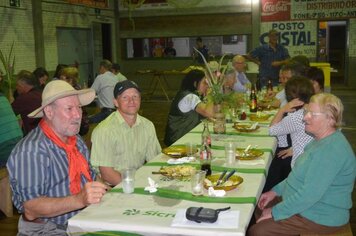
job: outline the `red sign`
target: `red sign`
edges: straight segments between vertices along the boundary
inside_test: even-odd
[[[290,0],[262,0],[261,3],[261,21],[263,22],[276,21],[286,21],[290,20],[290,15],[291,5]]]
[[[108,0],[68,0],[69,3],[74,4],[85,5],[90,7],[101,8],[108,8]]]

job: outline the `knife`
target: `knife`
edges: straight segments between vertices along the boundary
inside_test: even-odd
[[[222,182],[221,185],[227,181],[232,175],[235,175],[233,174],[237,171],[235,169],[231,171],[225,178]]]
[[[216,186],[220,185],[222,183],[223,179],[223,178],[227,172],[227,170],[224,170],[221,174],[216,184]]]

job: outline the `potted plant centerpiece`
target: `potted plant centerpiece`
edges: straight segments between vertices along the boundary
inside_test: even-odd
[[[223,86],[225,81],[225,73],[227,66],[222,66],[223,58],[224,60],[225,55],[222,56],[219,62],[213,61],[207,62],[203,55],[195,48],[193,49],[200,54],[203,59],[206,68],[205,71],[205,76],[209,87],[209,91],[207,97],[208,101],[212,101],[214,104],[214,133],[226,133],[225,120],[224,105],[228,105],[226,103],[231,100],[231,96],[234,94],[225,94],[223,90]]]

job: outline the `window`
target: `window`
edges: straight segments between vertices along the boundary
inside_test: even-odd
[[[140,38],[128,39],[126,40],[127,58],[160,58],[164,57],[168,58],[177,57],[190,57],[193,53],[193,47],[196,47],[196,37],[162,37],[158,38]],[[218,57],[224,54],[246,54],[248,37],[247,35],[227,35],[225,36],[215,36],[201,37],[204,45],[208,48],[210,58]]]

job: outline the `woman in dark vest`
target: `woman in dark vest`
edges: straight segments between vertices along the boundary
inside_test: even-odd
[[[206,96],[208,87],[204,72],[200,70],[191,70],[185,77],[182,82],[181,87],[174,99],[173,99],[168,117],[164,142],[168,147],[191,130],[193,128],[200,123],[201,119],[205,117],[209,118],[213,116],[213,103],[206,103],[202,101],[202,98]]]

